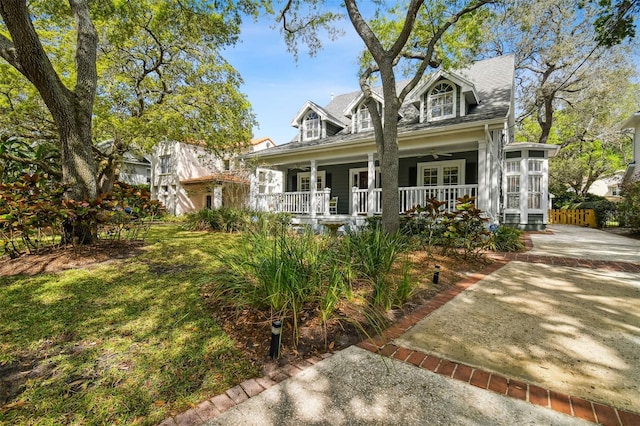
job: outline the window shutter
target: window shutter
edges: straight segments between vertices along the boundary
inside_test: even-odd
[[[291,176],[291,184],[292,192],[296,192],[297,190],[297,183],[298,179],[297,178],[297,174]]]
[[[417,186],[417,167],[409,167],[408,172],[409,182],[409,186]]]
[[[325,175],[325,187],[328,188],[333,188],[332,183],[332,174],[327,172]]]

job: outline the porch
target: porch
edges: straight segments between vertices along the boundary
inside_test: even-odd
[[[319,191],[301,191],[264,194],[256,194],[255,206],[258,211],[265,211],[278,213],[282,212],[311,217],[336,215],[336,211],[331,209],[332,196],[330,187]],[[399,214],[403,213],[418,205],[424,206],[427,200],[436,199],[445,203],[443,207],[444,211],[454,211],[457,199],[466,195],[474,197],[478,196],[478,184],[469,184],[465,185],[427,186],[399,187],[399,194],[400,201]],[[382,188],[360,189],[354,186],[350,189],[349,216],[370,216],[382,214]]]

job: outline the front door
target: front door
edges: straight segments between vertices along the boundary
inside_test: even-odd
[[[354,177],[354,181],[356,182],[355,186],[356,186],[360,189],[364,189],[368,188],[368,172],[366,171],[359,171]]]

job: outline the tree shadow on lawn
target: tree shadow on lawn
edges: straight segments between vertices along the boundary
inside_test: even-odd
[[[100,423],[131,422],[144,416],[144,423],[158,423],[174,411],[183,411],[192,404],[216,394],[256,374],[256,368],[245,359],[203,306],[198,283],[193,281],[191,267],[183,265],[179,273],[163,269],[163,265],[151,264],[145,267],[123,264],[117,269],[110,267],[86,271],[79,270],[51,276],[0,278],[0,298],[4,305],[0,313],[0,344],[6,356],[0,369],[0,388],[6,389],[0,402],[0,422],[19,424],[31,421],[60,423],[79,422]]]

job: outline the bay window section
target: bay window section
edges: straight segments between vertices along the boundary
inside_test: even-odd
[[[520,209],[520,160],[506,161],[506,178],[507,182],[506,189],[506,196],[507,200],[506,205],[506,209]]]
[[[528,161],[528,183],[527,187],[528,205],[528,209],[538,210],[542,208],[542,192],[543,162],[542,160],[530,159]]]

